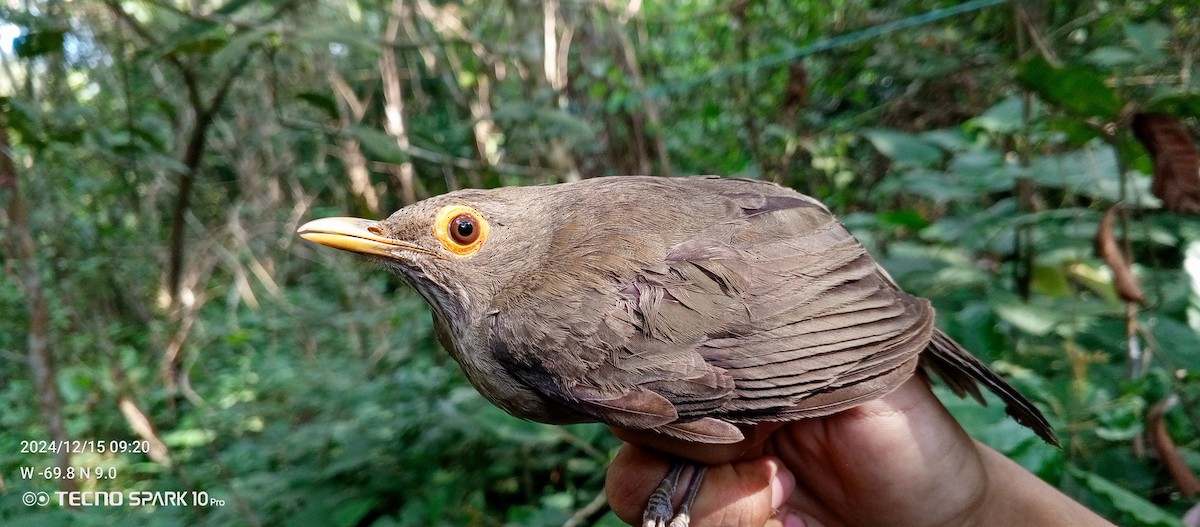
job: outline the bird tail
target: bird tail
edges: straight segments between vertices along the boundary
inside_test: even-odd
[[[1020,424],[1032,430],[1041,438],[1052,445],[1059,446],[1059,442],[1055,435],[1051,426],[1039,409],[997,374],[941,331],[935,329],[930,343],[925,353],[921,355],[924,367],[937,373],[959,397],[970,395],[982,404],[986,404],[979,389],[980,384],[998,396],[1006,404],[1006,413]]]

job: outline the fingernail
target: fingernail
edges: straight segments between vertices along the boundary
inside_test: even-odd
[[[793,513],[788,513],[784,518],[783,527],[806,527],[806,522],[799,516]]]
[[[794,490],[795,486],[795,481],[794,477],[788,470],[784,469],[777,460],[772,460],[771,462],[774,473],[771,480],[771,487],[772,507],[777,510],[780,509]],[[804,525],[801,522],[800,526]]]

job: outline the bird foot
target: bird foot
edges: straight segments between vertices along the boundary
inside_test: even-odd
[[[683,465],[677,462],[672,464],[667,474],[650,496],[643,514],[643,520],[642,527],[668,527],[667,522],[675,516],[672,502]]]
[[[643,527],[689,527],[691,518],[689,514],[682,512],[671,517],[671,511],[658,511],[652,515],[649,511],[644,516]],[[669,517],[670,521],[666,522]]]
[[[690,521],[690,515],[685,512],[680,512],[669,523],[668,527],[689,527]]]
[[[671,505],[684,463],[675,462],[666,476],[649,498],[643,516],[643,522],[642,527],[689,527],[691,518],[691,506],[695,499],[706,472],[706,466],[700,465],[693,466],[693,470],[684,496],[677,511]]]
[[[664,479],[649,498],[643,515],[643,527],[668,527],[667,523],[674,515],[674,510],[672,504],[672,499],[675,487],[675,480],[669,476]]]
[[[661,504],[648,505],[646,511],[643,516],[643,522],[642,527],[689,527],[691,518],[690,514],[685,510],[681,510],[675,514],[668,502],[664,508]]]

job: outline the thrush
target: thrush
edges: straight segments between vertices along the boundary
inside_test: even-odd
[[[980,385],[998,395],[1010,416],[1049,443],[1058,443],[1042,413],[1005,381],[936,327],[930,301],[905,293],[826,207],[815,199],[778,185],[754,180],[707,177],[664,178],[621,175],[554,185],[454,191],[407,206],[381,221],[352,218],[325,218],[306,223],[298,233],[308,240],[371,257],[404,278],[429,303],[439,341],[485,398],[516,417],[552,424],[596,421],[618,428],[649,431],[681,441],[714,444],[741,442],[746,425],[826,416],[885,395],[920,370],[936,372],[959,396],[969,395],[983,402]],[[681,471],[676,465],[649,501],[645,525],[684,524],[704,470],[696,469],[677,511],[670,500]]]

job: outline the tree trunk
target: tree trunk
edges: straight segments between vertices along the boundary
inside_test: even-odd
[[[8,188],[11,194],[5,212],[6,218],[0,218],[8,227],[7,250],[17,264],[18,280],[27,299],[29,316],[28,341],[28,362],[40,412],[51,441],[59,445],[67,445],[69,438],[66,431],[62,407],[62,398],[56,383],[54,358],[51,353],[49,310],[40,274],[35,242],[29,223],[28,210],[23,199],[16,172],[16,165],[11,157],[6,116],[0,108],[0,189]],[[65,474],[70,462],[69,448],[61,447],[55,451],[55,463]],[[73,479],[59,479],[59,489],[65,491],[74,491],[78,487]]]

